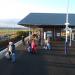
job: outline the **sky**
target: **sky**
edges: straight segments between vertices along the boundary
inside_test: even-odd
[[[75,13],[75,3],[74,5],[75,1],[75,0],[4,0],[0,0],[0,19],[6,19],[10,18],[8,19],[12,18],[21,19],[27,15],[32,12],[38,12],[43,13],[41,12],[46,13],[66,13],[67,6],[67,2],[69,1],[69,11],[68,9],[69,13]]]
[[[68,12],[71,13],[75,13],[75,3],[74,5],[75,1],[75,0],[0,0],[0,19],[22,19],[30,13],[66,13],[67,9],[67,5],[69,1],[69,5]]]

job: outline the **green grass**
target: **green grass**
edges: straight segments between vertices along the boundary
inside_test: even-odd
[[[8,37],[13,38],[17,36],[17,32],[22,31],[28,32],[28,30],[21,29],[23,30],[19,29],[0,29],[0,36],[10,36]]]
[[[12,34],[14,34],[19,31],[26,31],[28,30],[24,30],[12,29],[0,29],[0,35]]]

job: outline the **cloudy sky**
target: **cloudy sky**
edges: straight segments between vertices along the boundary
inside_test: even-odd
[[[8,19],[12,18],[21,19],[27,15],[28,14],[32,12],[42,12],[46,13],[44,12],[49,13],[65,13],[66,11],[67,5],[67,1],[69,1],[69,12],[71,13],[75,13],[75,3],[74,5],[75,1],[75,0],[0,0],[0,19],[5,19],[10,18]]]

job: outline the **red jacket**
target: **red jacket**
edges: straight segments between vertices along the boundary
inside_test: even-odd
[[[31,46],[33,50],[36,50],[36,46],[37,47],[35,42],[32,41]]]

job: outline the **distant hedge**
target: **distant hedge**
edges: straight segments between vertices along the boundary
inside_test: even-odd
[[[8,46],[9,42],[10,41],[14,42],[14,43],[22,39],[22,36],[27,37],[29,35],[29,31],[17,31],[16,33],[16,37],[12,38],[11,38],[8,40],[0,41],[0,48],[4,48]]]
[[[27,37],[29,35],[29,31],[19,31],[15,34],[17,34],[17,36],[22,36]]]

